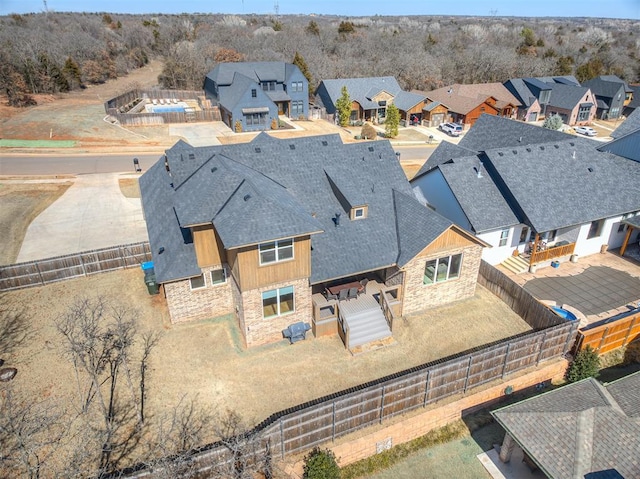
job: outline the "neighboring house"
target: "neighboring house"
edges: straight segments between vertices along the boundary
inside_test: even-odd
[[[640,389],[640,372],[604,385],[591,378],[574,383],[493,411],[492,415],[506,432],[499,454],[500,461],[508,462],[515,447],[520,447],[525,454],[524,460],[533,469],[538,469],[550,479],[640,478],[640,462],[637,455],[640,450],[640,401],[637,394]]]
[[[516,116],[518,107],[520,103],[514,95],[500,83],[486,83],[484,84],[455,84],[424,93],[428,99],[446,105],[452,121],[470,126],[483,114],[493,115],[512,118]]]
[[[538,121],[541,116],[544,116],[543,106],[547,105],[550,97],[551,89],[548,85],[535,78],[518,78],[509,80],[504,83],[505,88],[516,98],[520,105],[517,111],[517,119],[526,122],[533,122]]]
[[[524,121],[535,121],[553,114],[558,114],[566,125],[582,125],[589,124],[596,115],[596,102],[595,98],[588,88],[582,88],[574,76],[558,76],[556,77],[519,78],[509,80],[503,84],[517,99],[523,105],[519,108],[517,118]]]
[[[640,130],[640,109],[637,109],[631,113],[610,135],[612,138],[617,139],[635,131]]]
[[[502,263],[516,251],[526,255],[530,266],[546,263],[553,259],[600,252],[602,247],[619,248],[625,239],[625,227],[622,221],[640,211],[640,163],[597,149],[602,143],[502,118],[483,116],[455,148],[439,146],[434,153],[436,160],[428,162],[411,181],[415,196],[463,228],[473,232],[493,248],[484,250],[482,258],[493,264]]]
[[[281,62],[239,62],[235,63],[220,63],[206,76],[204,87],[206,96],[219,106],[222,119],[232,130],[255,131],[271,129],[273,120],[277,121],[278,115],[284,115],[295,119],[308,117],[308,82],[298,67],[292,64]]]
[[[162,285],[172,323],[230,315],[235,317],[246,347],[282,340],[282,331],[294,322],[312,322],[314,334],[339,334],[350,351],[372,341],[390,338],[393,319],[474,295],[483,242],[417,201],[388,141],[369,143],[343,144],[338,135],[276,140],[263,132],[250,143],[196,148],[180,141],[139,179],[157,283]],[[361,290],[353,299],[341,300],[342,293],[349,297]]]
[[[447,122],[448,116],[449,108],[438,101],[434,101],[427,98],[426,104],[423,108],[422,121],[422,125],[430,127],[438,127],[442,123]]]
[[[351,122],[368,121],[375,123],[384,122],[387,107],[402,90],[396,79],[390,76],[385,77],[350,78],[340,79],[326,79],[321,81],[315,92],[316,102],[324,107],[328,114],[336,114],[336,103],[342,95],[342,88],[346,86],[351,102]],[[415,106],[418,102],[410,106]]]
[[[628,86],[632,91],[631,93],[632,97],[630,102],[624,107],[623,112],[624,116],[628,117],[636,110],[640,108],[640,85],[628,84]]]
[[[546,117],[558,114],[562,119],[563,123],[571,126],[580,125],[586,125],[592,122],[596,113],[596,100],[589,88],[569,84],[559,83],[547,83],[551,88],[551,92],[545,115]]]
[[[603,120],[618,119],[623,113],[624,108],[631,103],[634,90],[629,87],[626,82],[614,75],[607,75],[597,77],[582,83],[582,86],[589,88],[593,93],[597,100],[597,118]]]

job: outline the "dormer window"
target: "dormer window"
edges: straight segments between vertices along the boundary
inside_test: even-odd
[[[356,220],[363,219],[367,217],[368,209],[369,208],[365,205],[361,206],[358,206],[351,209],[350,219],[352,220]]]
[[[282,240],[261,244],[259,245],[260,265],[264,265],[289,260],[294,258],[293,239],[288,239],[286,240]]]

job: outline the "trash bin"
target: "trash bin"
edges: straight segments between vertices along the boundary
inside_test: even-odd
[[[159,293],[159,287],[156,281],[155,276],[154,274],[153,276],[145,277],[145,283],[147,287],[149,295],[155,295]]]

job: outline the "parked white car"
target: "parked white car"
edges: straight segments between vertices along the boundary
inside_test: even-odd
[[[439,125],[439,129],[444,132],[452,136],[459,136],[462,134],[463,130],[463,126],[460,124],[448,122]]]
[[[588,136],[595,136],[598,134],[597,133],[593,128],[585,126],[578,126],[573,128],[576,133]]]

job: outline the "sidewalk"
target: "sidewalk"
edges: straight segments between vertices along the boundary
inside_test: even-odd
[[[23,262],[117,245],[144,241],[148,241],[146,226],[142,213],[141,200],[137,198],[126,198],[120,191],[118,179],[136,177],[135,175],[122,175],[117,173],[103,174],[79,175],[72,186],[56,201],[44,211],[29,225],[18,256],[17,261]]]

